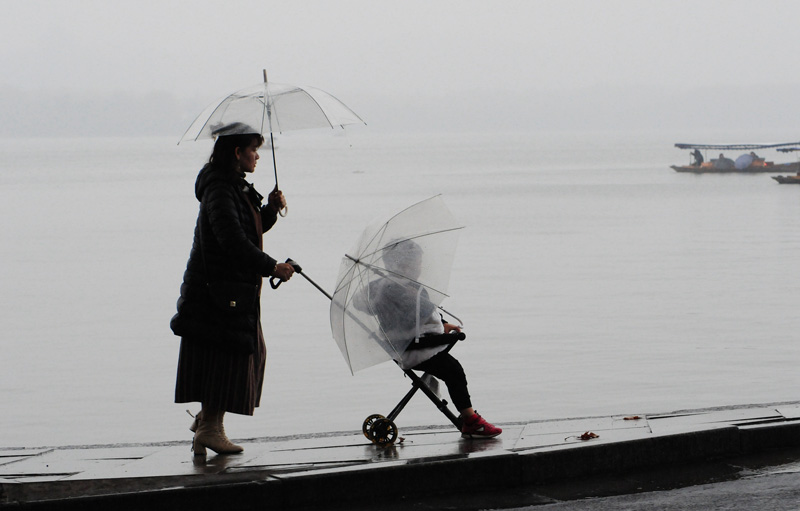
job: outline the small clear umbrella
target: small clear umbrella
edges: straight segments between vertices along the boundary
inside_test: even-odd
[[[412,341],[419,337],[421,322],[445,299],[459,232],[464,227],[458,223],[439,195],[411,206],[386,220],[378,220],[368,226],[353,249],[343,258],[330,310],[332,333],[352,373],[392,359],[398,360]]]
[[[257,132],[265,136],[269,134],[272,151],[276,188],[278,183],[273,133],[302,129],[343,127],[350,124],[366,124],[359,116],[335,97],[321,90],[314,88],[268,82],[266,70],[264,70],[264,82],[237,91],[209,105],[192,123],[179,142],[202,139],[215,138],[215,131],[223,127],[237,123],[251,127]]]

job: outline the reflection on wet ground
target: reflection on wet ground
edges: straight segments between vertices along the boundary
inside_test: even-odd
[[[455,494],[460,484],[477,496],[483,491],[497,499],[497,491],[480,487],[482,481],[493,488],[508,483],[502,493],[508,502],[560,500],[676,487],[708,481],[740,478],[771,471],[800,472],[800,451],[790,448],[800,425],[800,404],[684,412],[654,416],[618,416],[503,424],[504,433],[498,438],[482,440],[463,439],[454,428],[419,428],[403,431],[394,446],[376,447],[359,432],[284,438],[239,440],[246,450],[238,455],[193,456],[189,442],[157,445],[92,446],[31,449],[0,449],[0,504],[101,495],[119,495],[163,489],[184,489],[251,481],[280,483],[283,490],[303,479],[335,477],[337,486],[350,483],[359,486],[372,470],[393,471],[407,478],[437,478],[437,467],[447,467],[450,479],[442,482]],[[424,482],[435,488],[434,480]]]

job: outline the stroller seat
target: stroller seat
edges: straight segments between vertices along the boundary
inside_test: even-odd
[[[414,350],[438,346],[445,345],[454,345],[457,341],[466,339],[466,335],[462,332],[451,332],[453,333],[433,334],[426,334],[413,341],[406,349],[409,350]]]
[[[440,397],[436,391],[426,381],[434,376],[425,373],[420,377],[413,369],[401,369],[412,381],[412,387],[408,392],[388,415],[374,414],[367,417],[362,426],[362,433],[373,443],[380,446],[386,446],[394,444],[398,435],[398,431],[394,421],[418,390],[422,391],[453,424],[460,432],[461,428],[461,420],[448,407],[448,402]],[[444,351],[449,351],[457,342],[465,339],[466,335],[462,332],[453,332],[451,333],[425,335],[413,341],[406,350],[414,350],[438,346],[447,345]]]

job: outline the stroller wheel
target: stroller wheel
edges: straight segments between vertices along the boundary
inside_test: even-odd
[[[393,445],[397,437],[398,430],[393,421],[382,417],[375,420],[370,429],[370,439],[376,444],[383,447],[384,446]]]
[[[367,417],[364,422],[362,427],[362,431],[365,437],[369,439],[370,441],[374,442],[375,440],[371,432],[371,428],[374,423],[379,419],[384,419],[385,417],[379,414],[374,414]]]

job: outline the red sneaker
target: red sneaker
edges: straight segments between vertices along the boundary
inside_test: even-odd
[[[461,431],[464,438],[492,438],[502,434],[502,429],[495,426],[489,423],[476,412],[474,415],[463,419]]]

